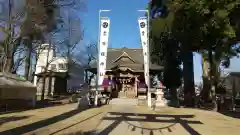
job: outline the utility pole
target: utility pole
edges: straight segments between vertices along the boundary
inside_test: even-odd
[[[70,64],[70,54],[71,40],[71,30],[72,28],[70,14],[70,10],[68,10],[68,26],[69,24],[68,29],[68,36],[70,37],[68,37],[67,52],[67,74],[69,74]]]

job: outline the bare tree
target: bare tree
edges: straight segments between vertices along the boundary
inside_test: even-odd
[[[2,3],[0,0],[1,7],[3,7],[5,12],[0,13],[0,20],[4,25],[0,27],[0,31],[4,33],[5,37],[4,41],[1,45],[1,66],[0,71],[4,70],[10,72],[15,73],[19,67],[25,63],[25,78],[28,79],[32,69],[32,56],[36,51],[37,46],[42,43],[44,42],[44,35],[54,30],[59,29],[58,24],[65,20],[66,16],[61,12],[63,11],[70,10],[71,14],[75,13],[78,11],[85,11],[85,1],[81,0],[42,0],[41,2],[38,0],[7,0],[8,4],[5,0]],[[66,45],[66,41],[62,42],[62,46],[66,46],[67,53],[61,55],[71,54],[77,44],[71,43]],[[21,44],[25,45],[25,48],[18,48]],[[25,52],[25,56],[19,55]],[[38,45],[33,45],[37,42],[38,42]],[[15,30],[19,28],[21,30]],[[59,13],[57,15],[54,13]],[[61,31],[57,33],[62,33]],[[59,42],[61,42],[59,37]],[[57,45],[61,46],[61,44]],[[4,4],[4,6],[1,5]]]
[[[32,60],[31,59],[32,52],[34,52],[33,44],[32,41],[35,40],[44,40],[41,42],[43,42],[49,39],[45,39],[47,35],[53,33],[51,32],[56,32],[56,34],[53,34],[51,37],[53,41],[51,42],[57,41],[53,39],[55,35],[64,33],[66,27],[58,26],[61,25],[66,24],[65,19],[66,21],[66,16],[61,12],[69,9],[73,9],[71,12],[78,10],[83,8],[84,3],[78,0],[44,0],[40,3],[41,2],[35,3],[37,2],[31,0],[27,0],[29,4],[30,9],[33,7],[37,8],[36,11],[36,15],[35,13],[34,15],[35,11],[30,10],[29,13],[33,13],[33,15],[33,16],[29,18],[29,22],[31,25],[29,26],[33,26],[34,27],[29,30],[25,30],[25,35],[27,35],[26,46],[27,50],[26,51],[25,74],[25,78],[29,80],[29,75],[31,68],[32,70],[31,64]],[[55,47],[62,46],[62,44],[56,44]],[[69,23],[68,26],[72,26]],[[70,29],[72,28],[68,28],[66,29]],[[60,38],[56,39],[59,40]],[[38,19],[41,18],[41,20]],[[74,48],[74,46],[71,47]],[[65,44],[67,43],[62,43]]]
[[[0,2],[2,8],[5,8],[1,11],[6,11],[1,13],[0,21],[4,22],[2,24],[7,25],[6,29],[3,29],[6,27],[4,26],[1,27],[1,32],[3,32],[5,36],[4,43],[4,48],[5,60],[3,65],[5,65],[3,69],[8,72],[16,72],[16,68],[23,59],[19,60],[15,60],[15,55],[18,50],[18,48],[22,42],[21,42],[24,38],[24,42],[27,47],[25,51],[27,51],[27,54],[25,60],[28,61],[25,65],[29,67],[31,59],[29,56],[32,48],[31,44],[32,40],[37,40],[41,39],[42,36],[40,26],[47,27],[49,30],[50,26],[45,22],[52,22],[54,21],[50,21],[49,18],[53,18],[50,13],[46,11],[46,9],[43,4],[38,4],[39,0],[7,0],[7,4],[6,5],[6,1]],[[48,0],[48,2],[54,1],[52,0]],[[47,17],[48,19],[44,19]],[[50,9],[49,7],[48,10]]]
[[[2,9],[0,15],[0,19],[1,23],[0,30],[4,38],[0,40],[3,40],[1,47],[2,49],[2,57],[4,57],[2,62],[2,66],[3,66],[0,71],[12,72],[12,70],[14,66],[14,62],[13,57],[14,59],[14,54],[21,42],[21,37],[20,39],[18,31],[16,31],[19,26],[22,22],[22,18],[24,15],[24,9],[18,6],[22,4],[16,4],[17,1],[15,0],[7,0],[7,2],[5,1],[0,1],[0,5]]]
[[[80,23],[79,19],[73,18],[68,18],[68,21],[63,24],[62,23],[62,28],[57,31],[57,32],[50,35],[49,40],[49,44],[52,45],[54,44],[54,46],[51,46],[56,50],[61,50],[59,51],[58,51],[58,55],[67,59],[67,61],[68,67],[67,65],[68,70],[68,72],[71,67],[71,64],[75,64],[73,60],[73,56],[72,54],[76,48],[76,47],[78,44],[83,38],[83,33],[80,28]],[[53,60],[49,60],[49,58],[47,55],[47,62],[43,74],[44,72],[43,80],[42,93],[41,100],[44,100],[45,90],[46,77],[46,73],[50,71],[51,73],[51,70],[49,70],[49,66],[54,59]],[[48,53],[49,55],[49,51],[48,49]]]
[[[91,68],[91,64],[95,61],[97,60],[97,43],[91,43],[86,46],[86,51],[85,53],[87,57],[86,60],[83,60],[87,62],[81,62],[84,64],[85,72],[85,80],[86,80],[88,84],[90,84],[93,77],[94,77],[94,73],[90,72],[88,72],[88,68],[89,69]]]

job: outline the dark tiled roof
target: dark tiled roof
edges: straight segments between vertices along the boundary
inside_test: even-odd
[[[126,66],[134,70],[143,70],[143,63],[144,65],[142,49],[124,48],[108,48],[107,59],[107,66],[106,66],[108,70],[109,70],[117,66]],[[134,64],[125,62],[123,63],[115,62],[115,60],[119,58],[125,51],[125,54],[123,55],[128,55],[130,59],[132,59],[134,62]],[[153,70],[162,70],[163,68],[163,66],[160,66],[156,64],[150,63],[150,69]],[[95,68],[97,67],[97,63],[96,62],[91,64],[91,68]]]
[[[237,77],[240,77],[240,72],[230,72],[229,75]]]

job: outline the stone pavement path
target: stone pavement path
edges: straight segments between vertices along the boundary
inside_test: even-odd
[[[194,109],[178,108],[165,108],[159,109],[161,110],[157,112],[149,109],[145,107],[129,106],[124,106],[120,105],[118,106],[112,107],[111,111],[104,117],[101,123],[97,128],[95,134],[105,135],[109,134],[110,135],[226,135],[231,133],[231,135],[238,135],[238,131],[240,127],[240,119],[233,118],[217,113],[213,112]]]
[[[238,131],[240,127],[240,119],[229,117],[218,113],[194,109],[178,108],[162,108],[158,111],[153,111],[146,107],[141,107],[129,105],[109,105],[97,108],[85,109],[87,110],[76,109],[77,104],[70,104],[61,106],[32,110],[17,113],[13,113],[0,115],[0,135],[73,135],[79,135],[83,132],[87,135],[92,135],[96,134],[105,135],[109,134],[110,135],[229,135],[227,134],[238,135]]]
[[[100,125],[96,128],[96,132],[95,134],[105,135],[109,134],[114,135],[123,134],[128,135],[129,128],[129,124],[125,122],[124,118],[120,116],[122,115],[120,114],[129,113],[134,113],[135,111],[135,106],[119,105],[115,105],[117,106],[112,106],[111,112],[108,112],[106,116],[103,119]],[[132,123],[135,125],[141,126],[139,122],[138,123],[137,121]],[[108,118],[112,118],[114,120],[103,120],[108,117]],[[135,134],[131,133],[131,135],[136,135],[140,134],[140,132],[138,133],[134,132]],[[110,113],[118,113],[119,111],[120,115],[115,115]]]
[[[95,134],[104,135],[108,135],[106,134],[113,135],[162,135],[160,134],[169,135],[167,134],[176,135],[174,134],[179,135],[179,133],[184,134],[182,135],[187,135],[189,134],[180,124],[176,123],[159,123],[161,122],[156,123],[156,121],[150,119],[157,119],[158,115],[157,115],[152,111],[149,109],[144,107],[130,106],[126,106],[117,105],[119,106],[112,107],[112,109],[103,119],[101,123],[97,128]],[[168,127],[173,127],[174,124],[174,127],[175,131],[169,131],[172,130]],[[173,118],[170,118],[170,122],[171,120]],[[167,120],[166,117],[165,120]]]

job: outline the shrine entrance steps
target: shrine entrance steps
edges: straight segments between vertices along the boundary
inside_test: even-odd
[[[143,95],[145,96],[138,96],[137,103],[138,106],[147,106],[147,96]]]
[[[137,99],[127,98],[113,98],[112,101],[111,99],[109,104],[114,105],[121,105],[136,106],[137,104]]]
[[[110,100],[110,104],[113,105],[122,105],[137,106],[135,105],[142,106],[147,106],[147,101],[146,97],[139,97],[134,99],[132,98],[112,98],[114,99]]]

